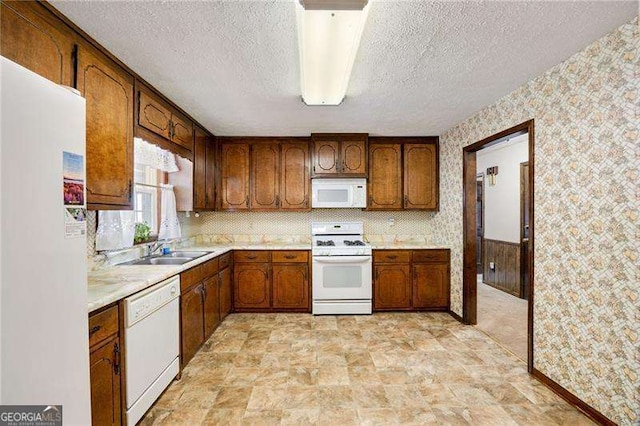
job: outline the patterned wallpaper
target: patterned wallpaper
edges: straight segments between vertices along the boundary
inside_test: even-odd
[[[452,246],[452,310],[462,315],[462,147],[530,119],[535,119],[535,246],[534,367],[616,422],[631,425],[640,413],[640,278],[639,270],[640,228],[639,166],[640,162],[640,35],[636,18],[453,128],[441,135],[441,209],[432,226],[434,238]]]

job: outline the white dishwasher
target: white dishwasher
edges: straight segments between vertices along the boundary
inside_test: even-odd
[[[179,372],[179,305],[180,283],[179,276],[167,280],[125,299],[125,336],[126,400],[127,424],[132,426],[137,423]]]

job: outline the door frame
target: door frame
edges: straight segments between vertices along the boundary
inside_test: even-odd
[[[531,199],[529,208],[530,228],[530,235],[528,248],[529,270],[528,324],[527,331],[528,335],[527,368],[530,373],[533,368],[533,311],[534,289],[534,202],[534,127],[534,120],[531,119],[474,143],[463,148],[463,317],[463,323],[473,325],[477,323],[477,277],[476,270],[477,266],[476,225],[476,154],[480,149],[488,147],[520,134],[528,133],[529,165],[529,178]]]

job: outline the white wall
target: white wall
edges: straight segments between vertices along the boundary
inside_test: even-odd
[[[477,152],[477,173],[485,173],[484,188],[484,199],[485,217],[484,238],[518,243],[520,239],[520,163],[528,161],[528,135],[524,134]],[[495,185],[491,187],[485,169],[498,165],[498,172]]]

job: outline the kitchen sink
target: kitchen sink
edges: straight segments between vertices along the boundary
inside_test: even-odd
[[[194,259],[190,257],[182,257],[160,256],[162,257],[157,257],[143,258],[133,262],[127,263],[125,264],[132,265],[180,265],[188,262]]]
[[[187,257],[195,259],[196,258],[209,254],[211,252],[197,251],[175,251],[161,257]]]
[[[200,257],[207,255],[212,252],[200,251],[175,251],[170,253],[162,255],[154,255],[128,262],[122,263],[122,265],[181,265]]]

